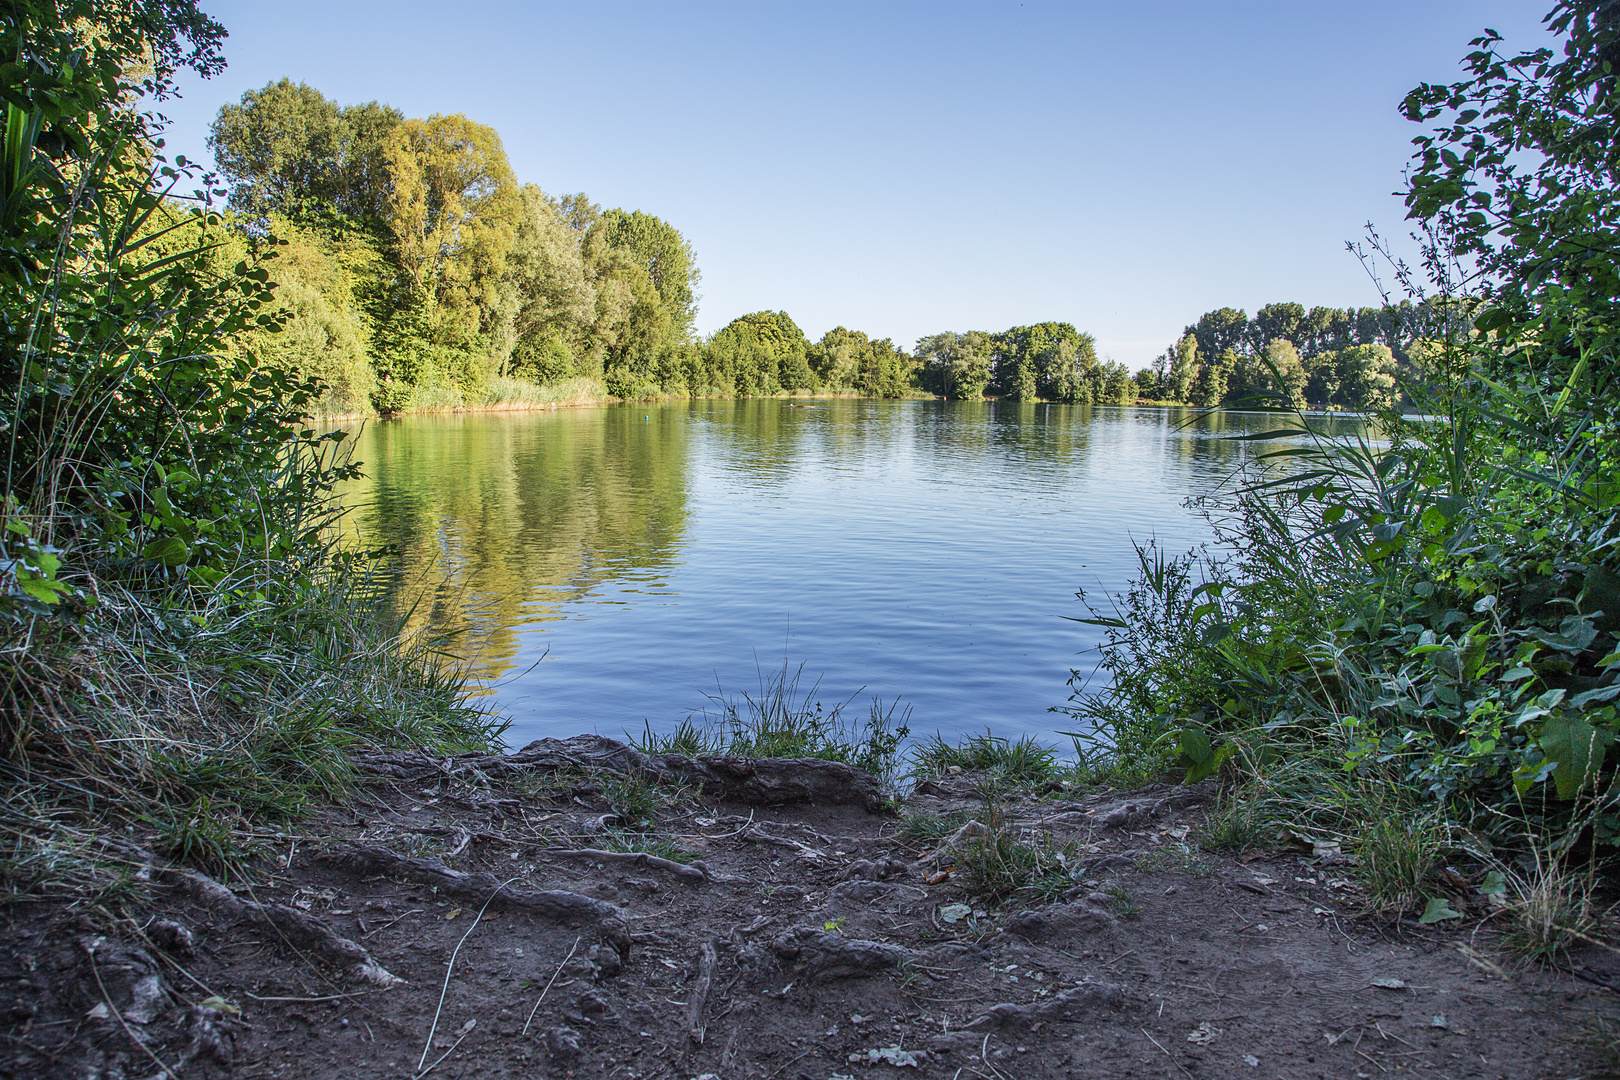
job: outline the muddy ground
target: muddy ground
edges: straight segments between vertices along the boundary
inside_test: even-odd
[[[785,803],[793,786],[738,783],[748,765],[733,763],[727,784],[688,775],[685,790],[632,823],[612,815],[625,802],[621,778],[601,769],[603,740],[569,740],[514,768],[482,759],[377,761],[373,782],[230,888],[154,861],[123,906],[9,905],[0,955],[0,1076],[24,1078],[567,1077],[792,1080],[1063,1077],[1556,1078],[1605,1075],[1592,1037],[1619,1014],[1620,961],[1599,949],[1572,957],[1569,973],[1515,962],[1496,950],[1491,908],[1459,880],[1451,904],[1466,917],[1435,926],[1357,918],[1357,887],[1338,856],[1304,849],[1235,860],[1197,846],[1207,789],[1166,786],[1079,796],[1070,790],[1005,796],[1012,825],[1073,841],[1085,874],[1052,903],[971,904],[953,875],[951,849],[902,839],[902,820],[841,773],[820,777],[816,803]],[[926,781],[905,808],[945,816],[980,806],[973,776]],[[650,831],[686,862],[618,853],[626,825]]]

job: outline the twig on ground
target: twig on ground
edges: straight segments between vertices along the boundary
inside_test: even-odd
[[[429,1073],[453,1053],[471,1032],[476,1024],[476,1020],[470,1020],[467,1027],[450,1047],[436,1060],[418,1073],[415,1080],[420,1080]]]
[[[569,960],[573,956],[581,938],[577,935],[574,943],[541,993],[527,1018],[519,1037],[526,1035],[533,1018],[549,990],[559,976]]]
[[[544,853],[559,858],[571,858],[588,859],[603,863],[629,863],[638,867],[663,871],[683,879],[698,882],[704,881],[708,876],[702,868],[658,857],[646,852],[617,852],[588,848],[581,849],[545,848]]]
[[[1192,1073],[1187,1070],[1177,1059],[1144,1028],[1140,1028],[1145,1037],[1164,1053],[1178,1069],[1185,1075],[1192,1079]]]
[[[463,944],[476,928],[488,907],[500,890],[518,878],[514,876],[496,887],[479,911],[473,922],[458,942],[447,965],[447,970],[438,1005],[418,1066],[419,1076],[424,1071],[424,1067],[440,1017],[456,959]]]
[[[112,1002],[99,973],[99,969],[96,963],[93,950],[86,949],[95,980],[102,995],[103,1000],[113,1017],[119,1022],[129,1039],[159,1067],[163,1074],[171,1080],[180,1080],[173,1070],[159,1058],[135,1033],[120,1011]]]
[[[389,928],[410,915],[423,913],[424,909],[411,909],[384,923],[363,932],[362,937],[368,937],[378,933]]]

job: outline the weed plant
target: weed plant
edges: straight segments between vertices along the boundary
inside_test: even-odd
[[[919,845],[937,842],[952,834],[972,819],[973,815],[965,809],[938,815],[925,811],[903,811],[900,816],[899,838],[906,842]]]
[[[1055,844],[1049,833],[1016,829],[1004,812],[1000,790],[992,785],[984,789],[982,809],[974,816],[987,827],[984,833],[965,838],[956,856],[957,882],[972,898],[988,903],[1000,903],[1014,898],[1035,902],[1048,902],[1075,885],[1083,872],[1078,864],[1078,848],[1074,843]]]
[[[1558,960],[1579,944],[1592,941],[1600,923],[1593,899],[1594,875],[1573,871],[1559,864],[1539,859],[1526,874],[1511,872],[1506,875],[1509,890],[1508,921],[1502,933],[1502,944],[1509,950],[1528,959],[1550,963]]]
[[[632,773],[610,781],[604,793],[611,809],[618,817],[622,828],[628,832],[645,833],[656,829],[660,813],[671,806],[687,801],[688,790],[682,787],[651,783],[639,775]]]
[[[1366,888],[1368,896],[1376,908],[1400,912],[1417,907],[1424,895],[1432,895],[1432,879],[1440,864],[1445,848],[1445,832],[1431,813],[1405,813],[1375,807],[1360,830],[1356,869]]]

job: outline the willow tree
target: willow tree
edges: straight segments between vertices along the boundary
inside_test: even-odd
[[[475,299],[503,272],[523,203],[496,130],[457,114],[402,122],[391,135],[385,149],[391,183],[388,222],[394,236],[400,267],[420,293],[457,307]]]
[[[518,302],[506,271],[524,204],[496,131],[458,114],[402,122],[390,135],[385,150],[391,184],[387,218],[397,264],[412,306],[408,331],[399,337],[409,355],[400,372],[413,381],[428,376],[447,377],[464,391],[473,390],[503,367],[514,343],[511,328]]]

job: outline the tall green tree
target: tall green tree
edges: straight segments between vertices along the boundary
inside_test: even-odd
[[[655,287],[673,331],[681,340],[689,337],[696,316],[700,275],[692,247],[677,229],[655,216],[639,211],[630,212],[614,209],[601,213],[589,227],[589,231],[599,235],[608,248],[625,252],[645,271]]]
[[[873,340],[867,334],[840,326],[827,332],[811,349],[808,355],[810,365],[820,383],[831,388],[852,389],[873,397],[903,397],[916,387],[916,366],[911,356],[888,339]]]
[[[1248,334],[1251,349],[1257,353],[1262,352],[1271,341],[1286,340],[1297,349],[1297,343],[1308,328],[1308,313],[1302,305],[1290,302],[1268,304],[1260,308],[1250,322]]]
[[[927,380],[925,386],[933,392],[951,400],[981,400],[993,376],[993,342],[990,334],[979,331],[970,331],[965,333],[946,332],[925,337],[918,341],[915,354],[922,363]]]
[[[386,216],[388,187],[386,145],[390,133],[404,119],[399,111],[375,101],[344,108],[306,84],[284,78],[243,94],[239,103],[223,106],[212,124],[208,141],[222,175],[231,186],[231,207],[253,217],[276,214],[299,222],[332,213],[372,225]]]
[[[765,311],[738,317],[711,337],[708,347],[718,370],[729,372],[739,393],[773,393],[777,390],[812,389],[817,381],[808,361],[810,344],[802,331],[786,312]]]
[[[1192,334],[1196,339],[1199,355],[1210,358],[1218,357],[1229,350],[1234,352],[1249,351],[1249,319],[1244,311],[1225,307],[1203,314],[1194,326],[1188,327],[1186,332]]]
[[[510,367],[517,373],[544,383],[578,374],[594,374],[601,357],[588,348],[596,319],[596,289],[582,257],[582,233],[571,226],[558,204],[533,185],[523,185],[520,190],[523,206],[506,264],[507,284],[516,298],[509,332],[513,342]],[[506,365],[502,364],[498,373],[506,375]]]

